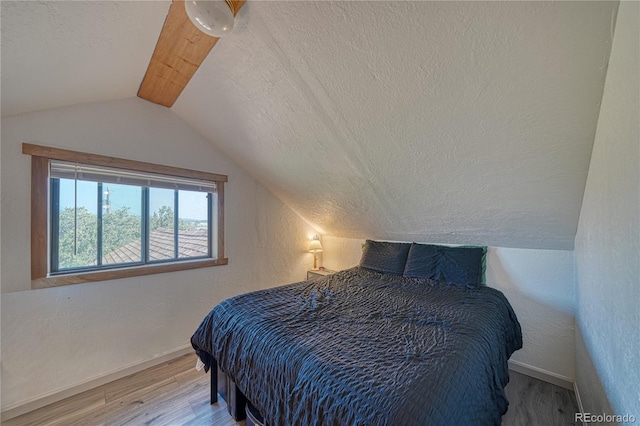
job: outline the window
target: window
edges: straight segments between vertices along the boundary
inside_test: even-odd
[[[223,199],[226,176],[76,152],[23,144],[23,153],[32,155],[32,287],[37,288],[119,278],[226,264],[228,260],[224,258],[223,217]]]

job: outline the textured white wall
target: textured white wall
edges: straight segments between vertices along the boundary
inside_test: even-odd
[[[2,124],[1,278],[2,407],[6,408],[152,358],[184,346],[204,315],[219,301],[235,294],[304,279],[306,269],[311,266],[312,256],[307,252],[309,236],[315,233],[311,227],[213,147],[171,111],[135,98],[119,101],[86,105],[4,118]],[[30,291],[30,157],[20,153],[23,141],[100,154],[227,174],[230,180],[225,188],[225,251],[230,265],[134,278]]]
[[[511,359],[570,381],[575,377],[574,311],[575,307],[575,285],[573,261],[573,251],[563,250],[544,250],[497,248],[490,247],[487,254],[487,285],[503,292],[512,305],[521,324],[523,335],[523,348],[515,353]]]
[[[575,305],[573,252],[565,250],[546,250],[499,248],[489,247],[487,255],[487,264],[486,275],[487,285],[503,292],[513,307],[521,324],[523,333],[523,348],[515,353],[511,359],[524,365],[538,369],[564,380],[572,381],[574,377],[574,309]],[[330,269],[342,270],[357,265],[360,259],[363,240],[324,236],[323,241],[324,266]]]
[[[577,277],[577,323],[584,345],[579,341],[578,348],[577,383],[585,410],[596,413],[607,409],[607,398],[617,414],[630,413],[640,418],[640,137],[639,123],[640,111],[640,2],[622,1],[619,8],[608,71],[575,244]],[[605,392],[596,384],[602,382]]]

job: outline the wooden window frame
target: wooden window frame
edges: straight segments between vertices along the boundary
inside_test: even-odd
[[[229,264],[224,255],[224,184],[229,178],[225,175],[111,157],[43,146],[23,142],[22,153],[32,157],[31,164],[31,289],[39,289],[59,286],[134,277]],[[136,266],[105,270],[84,272],[72,272],[68,274],[49,276],[48,265],[49,177],[49,160],[57,160],[167,175],[211,181],[216,183],[217,199],[217,259],[182,260],[161,264]]]

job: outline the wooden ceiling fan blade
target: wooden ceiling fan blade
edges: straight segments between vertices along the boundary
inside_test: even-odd
[[[153,54],[143,80],[139,89],[137,96],[148,101],[168,107],[172,106],[215,44],[218,38],[204,34],[193,25],[186,13],[183,0],[173,0]],[[232,0],[235,16],[246,0]]]

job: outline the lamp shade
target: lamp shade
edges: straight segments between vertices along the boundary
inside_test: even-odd
[[[312,239],[309,245],[309,252],[321,252],[322,250],[322,246],[320,241],[316,235],[314,238],[315,239]]]
[[[201,31],[213,37],[221,37],[231,32],[234,26],[235,20],[231,4],[224,0],[185,0],[185,10],[192,23]]]

